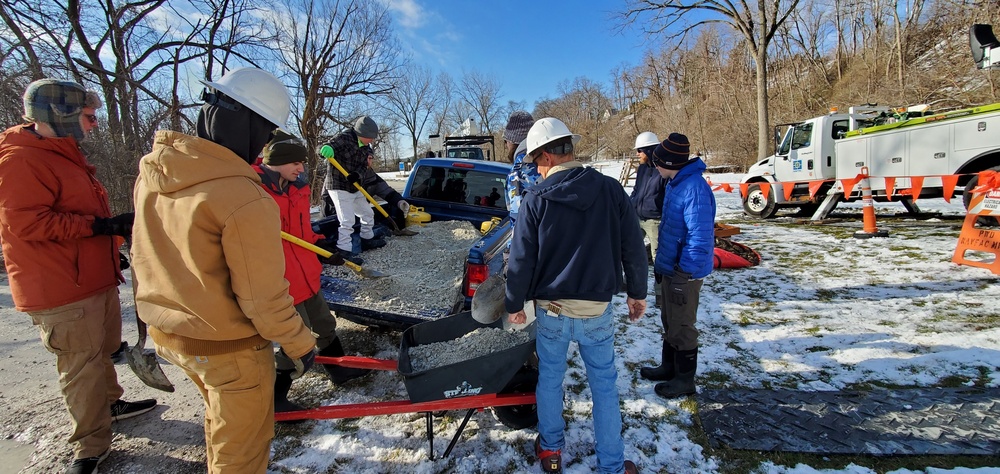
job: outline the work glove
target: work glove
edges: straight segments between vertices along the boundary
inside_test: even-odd
[[[328,257],[324,257],[318,254],[317,255],[319,261],[324,264],[338,266],[344,265],[344,260],[340,254],[338,249],[335,244],[331,243],[328,239],[321,239],[315,243],[315,245],[326,251],[331,253],[332,255]]]
[[[404,215],[408,214],[410,207],[411,207],[409,203],[404,200],[400,200],[397,205]]]
[[[94,235],[116,235],[126,237],[130,237],[132,233],[132,229],[134,220],[134,213],[124,213],[110,218],[96,217],[92,225],[92,230]]]
[[[131,267],[128,259],[124,253],[119,253],[120,261],[120,270],[124,271]]]
[[[691,280],[691,274],[676,269],[673,275],[667,285],[667,294],[670,302],[675,305],[685,305],[687,302],[685,294],[687,287]]]
[[[305,355],[298,359],[293,359],[294,371],[290,376],[293,380],[298,378],[307,372],[314,364],[316,353],[315,349],[311,350]],[[280,351],[284,352],[283,347]]]
[[[352,171],[353,172],[349,172],[346,176],[347,181],[352,184],[356,184],[360,185],[361,181],[361,177],[359,173]]]

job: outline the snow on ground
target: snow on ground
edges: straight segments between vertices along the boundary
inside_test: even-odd
[[[949,205],[942,200],[918,200],[921,210],[941,213],[941,218],[920,221],[892,216],[887,239],[856,240],[850,235],[862,226],[858,204],[840,206],[849,218],[835,218],[818,225],[787,217],[761,222],[744,217],[738,193],[717,192],[718,221],[739,226],[743,232],[732,239],[752,247],[762,255],[761,265],[750,269],[716,271],[705,281],[699,315],[702,343],[698,378],[700,387],[779,387],[806,390],[837,390],[878,385],[926,387],[942,385],[944,379],[964,385],[1000,386],[1000,332],[996,302],[1000,296],[998,278],[986,270],[950,263],[964,212],[959,198]],[[484,411],[473,416],[464,435],[449,458],[430,461],[423,417],[417,414],[320,421],[278,430],[271,473],[341,472],[486,473],[539,471],[532,449],[535,430],[509,430]],[[693,415],[682,401],[665,401],[653,393],[653,384],[638,377],[638,368],[658,361],[661,341],[658,311],[652,305],[640,322],[628,324],[623,297],[613,300],[622,317],[617,339],[617,361],[625,427],[626,457],[635,461],[643,472],[719,473],[721,461],[692,439]],[[567,377],[565,473],[587,473],[595,471],[589,390],[579,355],[573,352]],[[311,396],[319,404],[359,403],[407,398],[400,376],[382,372],[356,388],[334,389],[315,372],[293,388],[293,398]],[[874,474],[874,470],[852,464],[838,470],[764,463],[755,472],[774,474],[848,473]],[[436,418],[434,454],[440,456],[464,414],[453,412]],[[398,335],[380,334],[364,354],[395,359]],[[892,474],[1000,473],[1000,468],[942,469],[928,467],[923,470],[896,469]],[[594,163],[604,174],[619,178],[622,162]],[[903,212],[898,203],[877,204],[879,217]],[[713,183],[739,183],[739,174],[712,175]],[[388,180],[403,180],[395,172],[382,174]]]

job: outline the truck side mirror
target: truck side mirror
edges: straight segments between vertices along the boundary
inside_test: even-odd
[[[970,29],[970,47],[974,62],[977,68],[982,69],[993,67],[1000,67],[1000,43],[994,33],[991,25],[983,24],[974,24]]]

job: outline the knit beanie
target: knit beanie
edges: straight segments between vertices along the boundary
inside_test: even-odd
[[[688,139],[685,135],[678,133],[672,133],[664,141],[657,145],[653,152],[652,160],[655,165],[662,168],[673,170],[678,170],[694,160],[690,158],[690,145]]]
[[[526,139],[527,134],[534,121],[532,115],[528,112],[519,110],[512,113],[509,117],[503,135],[503,139],[512,143],[517,144]]]
[[[378,126],[372,118],[366,115],[357,118],[354,124],[354,130],[359,137],[373,139],[377,138],[379,131]]]
[[[283,130],[279,129],[274,132],[274,136],[270,142],[264,147],[263,158],[263,163],[271,166],[275,166],[306,161],[307,150],[297,138]]]
[[[78,141],[83,140],[84,136],[83,130],[79,123],[79,118],[84,107],[99,108],[102,104],[98,95],[92,91],[87,91],[82,85],[69,81],[61,81],[49,78],[31,82],[23,95],[24,117],[26,121],[49,124],[59,138],[73,136]]]

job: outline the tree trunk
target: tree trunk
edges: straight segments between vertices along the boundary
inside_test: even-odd
[[[768,157],[770,144],[769,132],[770,128],[768,116],[767,70],[767,54],[766,49],[762,47],[756,53],[756,77],[757,99],[758,131],[758,161]]]

